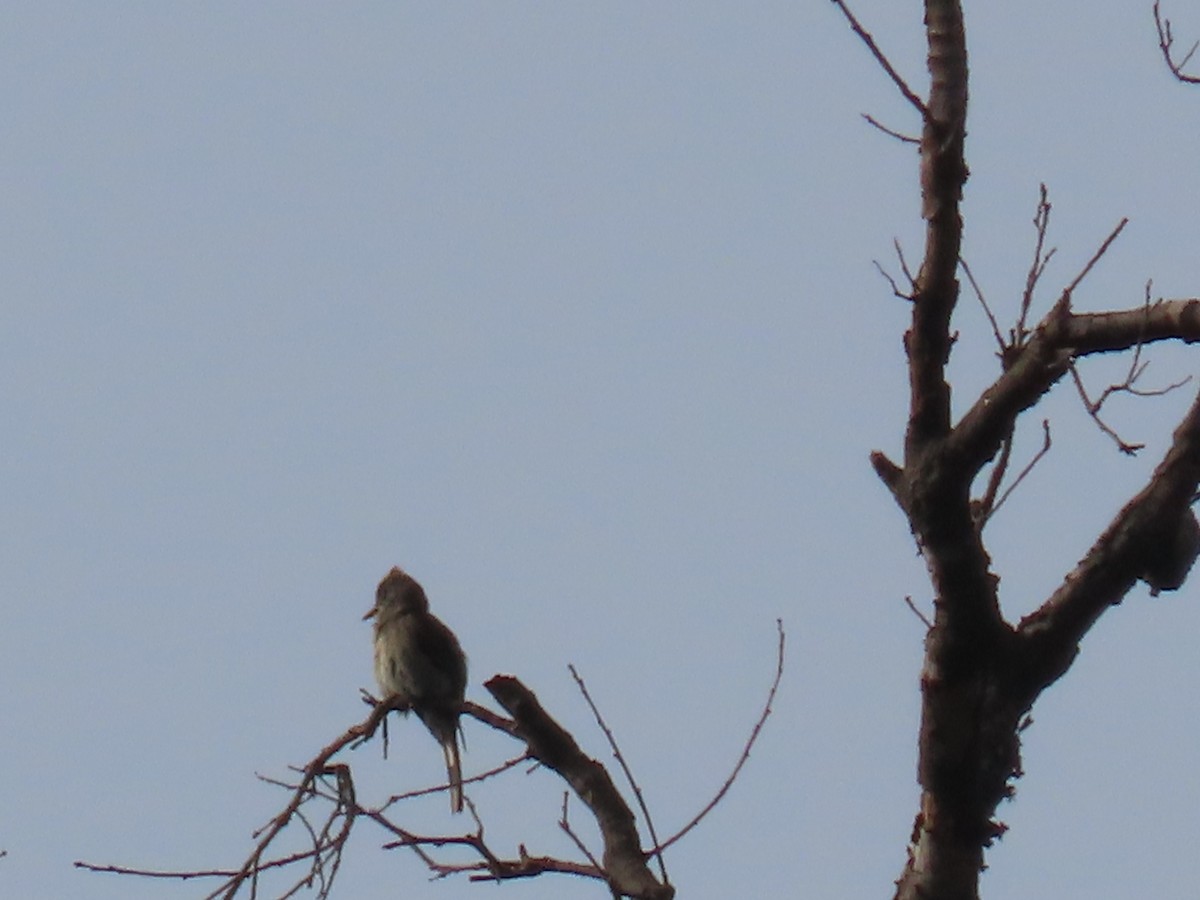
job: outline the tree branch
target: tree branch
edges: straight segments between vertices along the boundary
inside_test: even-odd
[[[931,441],[943,437],[950,429],[950,389],[944,375],[951,348],[950,320],[960,292],[956,274],[961,254],[962,224],[959,205],[968,172],[964,157],[967,104],[967,55],[961,9],[957,0],[925,0],[925,16],[931,89],[921,140],[920,178],[923,216],[926,222],[925,253],[914,287],[912,324],[904,339],[909,362],[910,412],[905,445],[905,466],[912,464]]]
[[[1043,435],[1043,444],[994,503],[987,502],[987,496],[981,506],[981,525],[985,523],[1000,509],[1016,489],[1046,455],[1050,451],[1052,444],[1049,420],[1044,419],[1042,423]],[[1005,442],[1001,454],[1011,452],[1011,440]],[[989,493],[993,485],[989,482]],[[997,488],[1000,482],[996,482]]]
[[[571,663],[568,668],[597,723],[609,744],[611,750],[621,769],[643,815],[652,847],[660,848],[660,843],[651,813],[645,801],[643,792],[624,756],[613,733],[592,698],[584,681]],[[656,849],[653,854],[658,860],[662,883],[669,883],[669,878],[661,851]],[[566,820],[564,803],[564,822]]]
[[[1051,208],[1043,185],[1034,222],[1037,238],[1014,330],[1005,339],[980,290],[975,286],[1000,348],[1001,373],[956,423],[951,422],[951,389],[945,374],[955,337],[950,323],[961,292],[957,277],[962,239],[961,198],[968,171],[964,156],[967,103],[967,55],[960,0],[924,0],[931,84],[921,140],[920,179],[925,236],[924,258],[912,285],[912,322],[905,335],[910,397],[902,466],[875,451],[870,462],[906,514],[928,568],[934,594],[921,675],[922,704],[918,772],[922,792],[906,865],[897,883],[896,900],[971,900],[977,896],[984,849],[1006,829],[991,817],[1021,771],[1019,733],[1022,721],[1039,692],[1067,669],[1079,638],[1105,605],[1119,600],[1139,577],[1155,591],[1177,589],[1200,552],[1200,526],[1189,507],[1200,477],[1200,400],[1176,433],[1176,442],[1146,491],[1132,502],[1044,609],[1014,629],[1001,615],[996,577],[981,537],[982,526],[1013,488],[1002,493],[1018,416],[1031,407],[1086,354],[1135,348],[1162,339],[1200,340],[1200,300],[1164,302],[1123,313],[1073,314],[1072,296],[1128,224],[1123,218],[1110,232],[1033,329],[1027,326],[1035,291],[1055,250],[1045,249]],[[982,468],[1005,448],[980,501],[971,504],[971,488]],[[1015,479],[1019,483],[1050,447],[1049,425],[1043,422],[1043,448]]]
[[[1173,434],[1173,442],[1145,488],[1120,511],[1087,554],[1040,609],[1023,619],[1018,628],[1029,692],[1038,692],[1063,674],[1077,654],[1079,641],[1107,608],[1120,602],[1139,578],[1154,578],[1161,567],[1163,551],[1171,551],[1175,563],[1188,554],[1183,575],[1196,557],[1188,539],[1176,553],[1176,542],[1182,535],[1186,540],[1195,522],[1189,510],[1200,481],[1200,395]],[[1160,589],[1175,589],[1183,582],[1180,576],[1177,584],[1162,585]]]
[[[1145,344],[1168,340],[1179,340],[1189,343],[1200,341],[1200,299],[1160,301],[1152,305],[1124,310],[1100,313],[1075,313],[1063,320],[1061,332],[1055,337],[1060,346],[1071,348],[1076,356],[1126,350]]]
[[[1200,299],[1159,302],[1151,306],[1109,313],[1068,313],[1062,303],[1056,304],[1034,331],[1026,345],[1014,353],[1009,368],[980,397],[957,424],[949,442],[949,452],[955,458],[964,478],[972,478],[985,463],[995,455],[1019,414],[1034,405],[1047,390],[1070,370],[1073,359],[1090,354],[1126,350],[1162,340],[1200,341]]]
[[[605,848],[603,855],[604,875],[617,892],[646,900],[670,900],[675,892],[671,885],[658,882],[646,865],[646,855],[641,848],[633,814],[601,764],[585,755],[571,736],[544,711],[534,694],[513,676],[497,675],[485,682],[485,687],[516,722],[518,736],[527,743],[531,755],[561,776],[590,809],[600,829]]]
[[[741,755],[726,780],[708,803],[686,824],[660,845],[654,848],[654,852],[660,854],[664,850],[680,840],[700,823],[720,802],[730,789],[748,760],[752,749],[773,710],[773,703],[782,678],[785,658],[785,635],[782,620],[776,619],[778,639],[775,674],[760,715],[743,747]]]
[[[869,49],[874,57],[906,99],[924,118],[927,114],[927,110],[923,101],[908,85],[895,69],[886,56],[880,49],[872,36],[860,23],[843,0],[832,0],[844,15],[853,30]],[[895,136],[900,137],[897,133],[887,131]]]
[[[1178,81],[1188,84],[1200,84],[1200,76],[1187,74],[1184,70],[1200,46],[1200,41],[1196,42],[1179,60],[1175,59],[1173,52],[1174,39],[1170,20],[1161,17],[1159,0],[1155,0],[1152,8],[1159,40],[1159,46],[1167,66]]]
[[[1024,344],[1027,335],[1026,326],[1033,299],[1034,292],[1050,261],[1056,253],[1056,247],[1044,251],[1045,241],[1048,231],[1050,214],[1052,207],[1048,199],[1048,190],[1043,182],[1039,187],[1039,200],[1033,221],[1037,235],[1034,253],[1027,275],[1016,326],[1012,331],[1011,343],[1014,348],[1018,348]]]

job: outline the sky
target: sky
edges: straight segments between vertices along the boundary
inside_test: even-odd
[[[904,602],[928,609],[930,589],[902,518],[866,461],[872,449],[899,454],[907,396],[901,342],[907,311],[874,266],[896,272],[893,240],[918,260],[921,234],[915,153],[860,118],[916,132],[915,116],[829,3],[8,3],[0,43],[3,302],[0,306],[2,564],[0,746],[8,774],[0,819],[0,891],[9,897],[199,898],[206,887],[80,872],[73,860],[173,870],[236,867],[286,797],[254,776],[284,777],[365,714],[358,690],[371,687],[371,627],[360,620],[391,565],[412,571],[470,656],[470,700],[491,702],[481,683],[496,672],[518,675],[595,758],[611,756],[566,668],[574,663],[617,736],[663,834],[673,833],[710,799],[737,760],[774,676],[777,618],[788,635],[785,671],[771,717],[738,782],[705,823],[666,857],[680,896],[891,897],[916,809],[915,761],[922,626]],[[1149,4],[1017,3],[966,10],[971,80],[965,255],[1000,321],[1011,324],[1032,253],[1038,183],[1049,186],[1055,256],[1036,300],[1043,311],[1123,216],[1132,223],[1076,294],[1079,309],[1136,307],[1150,278],[1157,297],[1200,293],[1199,91],[1172,82],[1159,59]],[[1150,598],[1142,586],[1100,621],[1073,670],[1035,706],[1016,798],[998,811],[1011,830],[988,855],[985,898],[1192,896],[1199,877],[1197,590]],[[1154,467],[1195,384],[1160,398],[1113,400],[1109,422],[1146,450],[1129,460],[1089,420],[1067,384],[1022,422],[1016,456],[1029,459],[1049,418],[1054,446],[986,531],[1007,615],[1034,610]],[[498,852],[575,856],[559,828],[561,783],[537,770],[470,789]],[[341,871],[339,897],[465,898],[496,889],[430,877],[411,853],[379,850],[386,836],[360,823]],[[416,722],[401,722],[386,761],[377,742],[349,753],[362,802],[434,782],[441,754]],[[854,8],[914,87],[925,90],[920,7],[865,0]],[[978,303],[964,296],[952,373],[957,411],[998,373],[994,344]],[[1194,350],[1155,348],[1144,384],[1159,387],[1200,372]],[[519,898],[606,896],[595,882],[549,877],[499,888]],[[514,754],[507,739],[466,722],[468,775]],[[461,831],[439,795],[396,814],[413,831]],[[1096,389],[1121,378],[1128,360],[1090,360],[1083,372]],[[1200,36],[1194,9],[1171,3],[1179,34]]]

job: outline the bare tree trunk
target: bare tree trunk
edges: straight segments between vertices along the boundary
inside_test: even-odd
[[[1074,314],[1071,294],[1123,226],[1119,226],[1035,328],[1025,327],[1029,292],[1008,341],[1001,340],[1002,373],[956,424],[951,421],[951,388],[945,373],[953,343],[951,320],[959,295],[958,273],[963,226],[959,205],[968,172],[964,150],[968,89],[967,55],[961,4],[956,0],[925,0],[925,20],[931,81],[927,102],[916,97],[840,0],[850,22],[922,118],[920,177],[925,235],[924,260],[911,285],[912,319],[905,338],[910,386],[910,406],[901,467],[877,451],[871,461],[905,514],[928,568],[935,598],[920,680],[922,694],[918,778],[922,791],[905,865],[897,883],[896,900],[975,900],[986,848],[1004,829],[994,818],[998,802],[1012,794],[1011,780],[1020,774],[1019,730],[1024,716],[1041,692],[1069,669],[1084,634],[1109,605],[1116,604],[1142,578],[1155,592],[1180,587],[1200,548],[1200,530],[1190,509],[1200,478],[1200,398],[1176,430],[1173,444],[1147,486],[1115,517],[1086,556],[1038,610],[1015,626],[1004,620],[983,534],[1019,415],[1030,408],[1086,354],[1134,349],[1160,339],[1200,340],[1200,300],[1178,300],[1102,314]],[[996,456],[989,491],[973,502],[972,483]],[[1043,268],[1036,260],[1030,276],[1034,282]]]

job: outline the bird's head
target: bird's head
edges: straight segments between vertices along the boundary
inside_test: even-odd
[[[379,616],[388,615],[395,616],[416,613],[427,613],[429,608],[428,600],[423,589],[418,582],[400,568],[393,567],[380,583],[376,592],[375,605],[363,616],[364,620]]]

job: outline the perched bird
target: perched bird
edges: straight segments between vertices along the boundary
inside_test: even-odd
[[[461,769],[457,730],[467,679],[466,658],[455,635],[444,623],[430,613],[428,600],[421,585],[400,568],[392,568],[377,587],[375,605],[363,618],[374,618],[374,670],[376,679],[386,699],[394,695],[408,704],[442,746],[447,769],[452,813],[461,812],[463,806]]]

